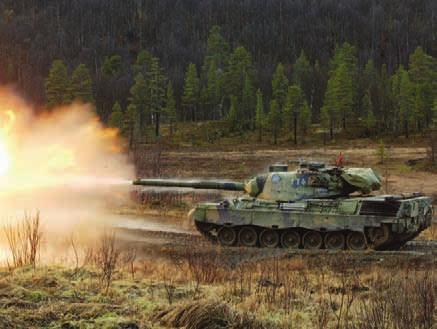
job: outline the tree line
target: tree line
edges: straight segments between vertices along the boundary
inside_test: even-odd
[[[169,124],[172,135],[176,121],[193,121],[218,120],[227,121],[229,133],[240,134],[250,130],[257,130],[259,141],[267,131],[275,144],[279,136],[285,134],[297,144],[300,136],[305,136],[313,123],[319,123],[329,138],[333,139],[335,133],[352,129],[361,131],[362,135],[387,134],[408,136],[413,132],[421,132],[430,127],[437,114],[437,60],[418,46],[409,57],[407,67],[401,65],[390,75],[386,63],[378,67],[371,58],[363,66],[359,65],[356,47],[346,42],[335,47],[334,54],[325,66],[318,61],[311,62],[303,50],[290,68],[279,62],[271,77],[269,88],[262,88],[252,54],[243,46],[232,47],[223,35],[220,26],[212,26],[207,39],[206,53],[200,68],[194,63],[187,64],[180,98],[175,95],[173,83],[166,73],[159,58],[144,50],[140,51],[129,69],[134,76],[127,99],[114,100],[107,123],[118,128],[128,137],[131,144],[153,126],[154,135],[159,137],[162,120]],[[61,60],[54,60],[45,82],[48,107],[65,104],[75,98],[85,102],[94,102],[91,73],[82,63],[74,69],[70,80],[67,73],[67,67]],[[104,58],[101,68],[101,84],[109,83],[123,74],[122,58],[118,55],[111,55]]]
[[[177,120],[217,120],[228,116],[244,109],[244,120],[231,128],[236,131],[254,128],[254,119],[248,120],[247,105],[256,110],[257,89],[261,91],[268,116],[271,100],[276,100],[280,115],[286,112],[282,99],[273,96],[272,76],[281,62],[290,86],[296,84],[296,75],[308,76],[307,71],[297,74],[296,63],[310,62],[311,73],[301,89],[311,113],[311,122],[322,122],[328,136],[337,132],[345,125],[352,130],[350,112],[348,118],[344,115],[350,101],[346,98],[341,110],[334,110],[331,102],[337,98],[335,92],[326,98],[326,89],[337,90],[335,79],[328,84],[334,71],[338,80],[347,80],[349,65],[337,70],[331,61],[346,42],[351,48],[358,74],[352,75],[354,114],[370,106],[380,108],[391,98],[376,94],[377,86],[373,85],[367,98],[363,97],[362,73],[370,59],[382,82],[390,80],[401,65],[408,71],[411,54],[419,47],[428,55],[436,57],[436,19],[437,3],[432,0],[396,1],[368,0],[280,0],[276,1],[254,0],[241,1],[223,0],[178,1],[172,0],[23,0],[19,1],[3,0],[0,4],[0,82],[13,85],[35,104],[43,106],[48,102],[45,86],[48,71],[55,59],[62,60],[71,74],[80,63],[86,65],[92,82],[92,90],[97,112],[104,122],[109,121],[114,104],[118,102],[124,115],[131,102],[131,87],[136,83],[137,71],[133,69],[143,49],[159,60],[160,68],[167,80],[159,90],[166,93],[171,80]],[[385,112],[384,122],[377,118],[381,111],[368,112],[368,123],[376,121],[378,131],[398,133],[403,125],[403,131],[424,130],[423,119],[404,110],[402,116],[409,116],[407,129],[402,121],[391,122],[393,115]],[[189,105],[194,97],[183,97],[187,70],[191,62],[195,67],[202,98],[197,108]],[[223,84],[225,98],[219,102],[212,86],[207,93],[201,89],[206,85],[214,86],[214,71]],[[233,79],[232,74],[238,72],[227,68],[239,62],[246,62],[248,79]],[[205,64],[213,52],[208,45],[217,42],[226,48],[215,49],[223,54],[223,59],[213,60],[214,65],[208,65],[209,76]],[[214,26],[220,26],[220,35],[224,42],[209,40]],[[141,119],[156,130],[157,117],[155,113]],[[288,110],[292,126],[301,124],[295,110]],[[401,106],[391,99],[388,107],[397,108]],[[402,104],[403,109],[412,100],[410,95]],[[231,92],[238,84],[241,88],[240,94]],[[219,104],[212,109],[206,102]],[[151,78],[143,71],[146,82]],[[194,86],[197,79],[191,79]]]

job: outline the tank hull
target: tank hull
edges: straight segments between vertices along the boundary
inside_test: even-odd
[[[269,247],[303,248],[310,249],[350,249],[354,250],[373,249],[398,249],[409,240],[413,239],[422,231],[431,225],[432,215],[431,198],[417,195],[390,195],[370,197],[345,198],[337,199],[311,199],[298,202],[275,202],[258,199],[243,198],[232,200],[227,200],[217,203],[203,203],[196,206],[189,215],[196,225],[197,229],[205,236],[226,246]]]

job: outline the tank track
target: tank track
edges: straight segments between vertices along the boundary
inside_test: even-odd
[[[243,246],[244,247],[279,248],[290,248],[282,244],[281,237],[281,233],[293,231],[299,232],[300,241],[297,247],[293,247],[289,249],[325,249],[348,250],[364,250],[368,249],[379,250],[399,250],[408,242],[412,240],[420,234],[420,232],[409,234],[397,234],[395,235],[390,232],[389,236],[383,241],[377,242],[373,241],[369,233],[364,234],[365,244],[363,248],[355,246],[355,248],[348,243],[348,237],[353,231],[345,231],[323,232],[309,230],[293,229],[276,230],[279,236],[279,242],[268,247],[260,241],[261,233],[267,229],[256,226],[235,226],[229,227],[200,222],[195,221],[195,225],[200,234],[209,241],[215,244],[220,244],[227,247]],[[326,236],[329,232],[343,235],[345,239],[343,243],[334,244],[335,248],[331,248],[326,242]],[[236,239],[228,243],[224,243],[220,239],[220,230],[225,228],[231,230],[235,230]],[[308,245],[305,245],[304,238],[308,232],[321,235],[323,241]],[[240,235],[243,228],[245,229],[252,228],[256,233],[255,241],[248,239],[244,240]]]

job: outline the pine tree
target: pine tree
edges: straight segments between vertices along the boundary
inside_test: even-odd
[[[250,53],[243,47],[236,47],[229,58],[229,63],[226,69],[223,79],[223,85],[226,96],[237,96],[239,101],[241,101],[242,93],[244,88],[244,84],[247,74],[252,81],[254,81],[254,70],[252,62],[252,57]]]
[[[256,109],[255,122],[255,126],[258,132],[258,141],[261,142],[262,138],[263,130],[266,124],[266,116],[264,110],[263,96],[261,91],[262,90],[258,89],[256,95]]]
[[[387,70],[387,67],[384,63],[381,68],[380,80],[379,83],[378,90],[379,108],[376,110],[374,106],[376,123],[379,129],[386,131],[389,129],[394,130],[396,127],[396,123],[395,125],[397,114],[395,113],[393,93],[392,93],[390,77]]]
[[[343,129],[346,129],[346,123],[347,119],[353,111],[353,102],[354,92],[353,87],[352,76],[348,69],[346,65],[342,64],[338,68],[336,72],[335,79],[337,79],[337,86],[338,88],[336,92],[338,109],[342,120]]]
[[[134,74],[143,73],[143,75],[146,75],[151,68],[153,60],[153,56],[149,52],[145,50],[141,50],[138,54],[135,62],[132,67]]]
[[[312,99],[313,87],[313,70],[310,63],[302,49],[300,55],[296,61],[293,66],[292,82],[300,87],[304,94],[309,105]]]
[[[206,119],[216,119],[222,117],[223,89],[223,73],[227,65],[229,58],[229,45],[222,35],[220,27],[215,25],[210,30],[207,42],[207,48],[202,69],[201,79],[202,81],[202,90],[201,97],[203,117]]]
[[[330,136],[332,140],[334,126],[341,120],[343,129],[345,129],[347,119],[352,112],[353,100],[353,89],[351,75],[347,70],[347,66],[342,63],[334,72],[328,81],[328,85],[325,93],[324,108],[325,114],[328,114],[330,119]]]
[[[118,101],[113,104],[111,115],[110,115],[108,123],[110,127],[118,128],[121,132],[122,131],[124,123],[124,118],[121,106]]]
[[[252,81],[249,75],[245,74],[244,85],[242,94],[241,107],[240,113],[242,114],[242,123],[244,128],[253,128],[253,120],[255,112],[256,103],[255,92]]]
[[[346,129],[346,120],[349,113],[351,111],[356,107],[359,102],[358,83],[357,59],[356,54],[356,48],[345,41],[341,47],[336,47],[334,56],[330,62],[330,78],[337,75],[337,79],[340,79],[339,84],[341,96],[347,97],[340,100],[342,108],[340,110],[343,129]]]
[[[92,86],[92,81],[90,73],[87,67],[83,64],[79,64],[75,69],[72,74],[71,83],[71,92],[73,100],[78,100],[84,103],[94,103],[94,100]]]
[[[404,70],[401,71],[399,90],[399,110],[401,121],[403,124],[404,129],[405,137],[408,138],[411,127],[415,119],[414,114],[414,93],[413,86],[410,80],[408,72]]]
[[[198,106],[199,98],[199,80],[195,64],[190,63],[187,69],[186,76],[185,74],[184,89],[182,99],[182,103],[189,113],[190,113],[192,121],[196,121],[197,117],[196,110]]]
[[[422,126],[427,127],[431,122],[433,102],[434,98],[437,93],[437,76],[436,61],[433,57],[426,54],[421,47],[417,47],[413,54],[410,55],[409,70],[409,74],[415,94],[416,102],[416,117],[419,130]]]
[[[204,117],[207,119],[217,119],[220,115],[220,107],[222,100],[222,91],[220,78],[221,76],[214,61],[213,60],[209,66],[207,74],[207,79],[206,86],[203,90],[202,97],[202,102],[206,108]]]
[[[229,124],[230,130],[233,132],[240,132],[241,130],[241,120],[238,109],[237,98],[236,96],[231,96],[230,101],[230,107],[227,119]]]
[[[277,66],[273,75],[272,82],[272,95],[275,100],[276,100],[280,110],[281,111],[284,107],[287,94],[288,86],[289,82],[285,74],[284,67],[280,62]]]
[[[126,126],[125,127],[124,131],[125,131],[128,137],[129,145],[129,150],[131,150],[134,144],[136,133],[135,134],[136,129],[138,114],[136,107],[134,104],[129,104],[126,110],[124,121]]]
[[[269,123],[269,127],[272,133],[273,141],[274,144],[277,144],[278,135],[280,130],[281,124],[281,119],[282,119],[278,104],[276,100],[272,100],[270,103],[269,111],[269,115],[268,119]]]
[[[339,109],[337,105],[337,95],[339,87],[339,81],[334,74],[328,81],[323,104],[321,111],[321,120],[322,124],[325,129],[329,130],[330,134],[330,139],[333,140],[333,133],[339,117]]]
[[[47,102],[47,107],[50,108],[67,104],[71,101],[71,92],[70,94],[71,85],[66,66],[62,60],[54,60],[50,69],[48,76],[45,81],[45,85]]]
[[[103,63],[101,70],[104,76],[109,77],[111,77],[117,75],[121,72],[122,68],[122,60],[121,56],[117,55],[111,55],[113,56],[105,57]]]
[[[158,57],[153,57],[150,64],[150,69],[148,73],[148,82],[149,102],[149,106],[150,112],[153,117],[155,125],[155,135],[157,138],[160,134],[160,121],[161,111],[164,106],[165,94],[165,77],[162,69],[160,66]]]
[[[299,127],[301,127],[303,136],[304,134],[305,136],[311,124],[311,111],[307,101],[305,99],[300,110],[299,119]]]
[[[174,125],[176,122],[177,115],[176,110],[176,103],[174,97],[174,93],[171,81],[169,81],[167,87],[166,94],[166,98],[165,115],[167,119],[170,126],[170,136],[172,136],[174,131]]]
[[[379,92],[380,88],[382,88],[379,74],[375,67],[372,59],[369,59],[364,69],[361,80],[360,90],[361,100],[364,101],[367,93],[372,107],[372,114],[379,106],[380,101],[379,96]],[[369,104],[364,104],[361,101],[361,108],[362,116],[369,114],[368,109],[363,107]]]
[[[213,64],[219,69],[223,69],[228,61],[229,53],[230,48],[228,43],[221,34],[221,30],[219,26],[213,25],[210,30],[207,41],[207,47],[204,66],[205,66],[205,72],[208,72],[210,65]]]
[[[294,135],[293,133],[294,139],[294,143],[297,144],[297,128],[299,116],[302,107],[304,103],[304,96],[300,87],[296,85],[291,85],[288,89],[285,106],[284,115],[286,121],[289,129],[293,126]]]
[[[150,122],[150,110],[148,104],[149,100],[148,95],[148,87],[145,79],[142,73],[138,73],[135,78],[135,83],[130,89],[130,96],[129,100],[131,105],[135,106],[135,108],[138,114],[139,120],[139,135],[143,135],[146,124]]]
[[[362,100],[362,105],[363,121],[368,135],[372,130],[373,130],[375,125],[376,121],[371,100],[370,91],[367,91],[364,96]]]

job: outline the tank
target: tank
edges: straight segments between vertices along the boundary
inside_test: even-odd
[[[269,172],[254,177],[245,182],[208,180],[137,179],[133,185],[241,191],[240,197],[198,204],[188,214],[189,219],[193,221],[199,232],[208,238],[225,246],[237,246],[274,248],[278,247],[291,248],[348,250],[383,249],[398,249],[409,240],[413,239],[422,231],[431,225],[433,211],[431,198],[418,193],[408,193],[396,195],[371,195],[381,188],[381,178],[372,168],[345,168],[314,162],[302,162],[296,170],[289,171],[287,165],[277,164],[270,166]]]

